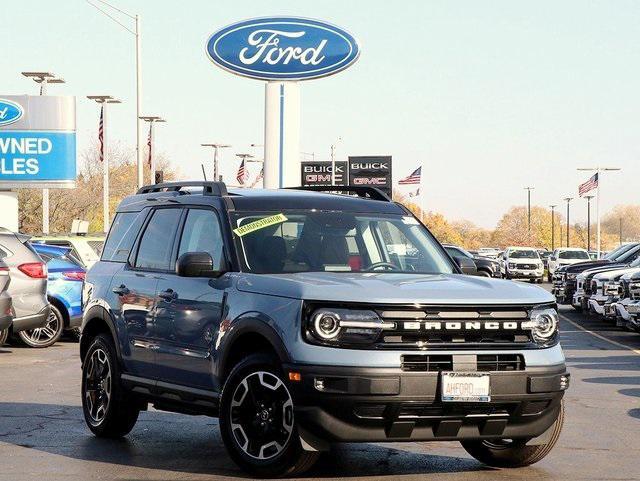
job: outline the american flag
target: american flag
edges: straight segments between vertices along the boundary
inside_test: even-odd
[[[248,175],[247,171],[245,167],[245,161],[243,158],[242,160],[237,173],[236,178],[240,185],[244,185],[247,179],[248,179]]]
[[[264,166],[254,181],[251,185],[252,188],[256,186],[261,179],[262,181],[264,174]]]
[[[595,173],[589,180],[584,183],[579,185],[578,192],[581,197],[585,194],[594,189],[597,188],[598,184],[598,173]]]
[[[102,163],[104,160],[104,147],[103,124],[103,116],[104,106],[102,106],[99,121],[98,137],[99,147],[99,159]]]
[[[149,168],[151,168],[152,164],[152,125],[151,127],[152,122],[149,122],[149,130],[147,146],[148,148],[148,158],[147,160]]]
[[[411,173],[408,177],[401,179],[398,183],[399,185],[403,185],[420,184],[421,180],[421,167],[418,167],[416,170]]]

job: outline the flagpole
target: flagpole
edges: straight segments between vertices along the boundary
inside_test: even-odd
[[[103,177],[103,232],[107,234],[110,224],[109,188],[109,161],[107,137],[107,104],[121,103],[121,101],[111,96],[105,95],[91,95],[86,98],[96,101],[101,107],[102,139],[102,151]]]
[[[600,190],[601,192],[600,184],[601,180],[600,173],[607,171],[618,171],[622,169],[615,167],[606,167],[596,166],[598,167],[579,168],[576,170],[581,171],[596,171],[597,183],[596,209],[597,225],[597,258],[600,259],[602,250],[601,245],[601,231],[600,208]]]

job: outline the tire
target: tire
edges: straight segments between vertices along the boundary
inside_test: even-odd
[[[479,270],[478,272],[478,276],[483,277],[489,278],[492,277],[490,273],[484,270]]]
[[[0,347],[1,347],[7,342],[9,334],[9,329],[7,328],[8,329],[0,330]]]
[[[122,386],[120,382],[120,371],[113,341],[108,335],[99,334],[91,343],[83,363],[81,393],[83,410],[85,421],[90,430],[98,437],[111,438],[119,438],[124,436],[132,430],[138,418],[140,406]]]
[[[547,276],[547,282],[551,283],[553,281],[553,277],[552,274],[548,273]]]
[[[50,305],[50,310],[46,325],[40,328],[29,330],[21,331],[17,334],[21,342],[30,347],[35,348],[45,348],[50,346],[59,340],[64,330],[64,317],[58,308],[53,305]]]
[[[495,440],[467,441],[461,443],[464,449],[472,456],[479,461],[491,467],[510,468],[515,468],[527,466],[538,462],[544,458],[552,450],[558,439],[563,425],[564,417],[564,403],[562,402],[557,419],[551,427],[552,431],[548,444],[526,446],[527,440]]]
[[[317,460],[319,453],[306,451],[302,449],[293,414],[293,401],[287,387],[287,383],[276,360],[265,354],[255,354],[245,358],[235,366],[225,382],[221,396],[219,422],[222,439],[231,458],[241,469],[255,477],[268,478],[298,475],[309,469]]]

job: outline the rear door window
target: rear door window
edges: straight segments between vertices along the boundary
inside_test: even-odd
[[[157,209],[153,214],[143,234],[139,244],[137,257],[135,263],[135,267],[144,270],[170,270],[174,268],[175,262],[172,255],[175,236],[179,224],[183,209],[179,208],[168,208],[166,209]]]
[[[187,216],[183,230],[178,253],[178,257],[183,254],[189,252],[206,252],[210,254],[213,260],[214,265],[214,269],[218,269],[222,266],[223,248],[223,242],[221,228],[216,214],[212,210],[202,209],[190,209]]]

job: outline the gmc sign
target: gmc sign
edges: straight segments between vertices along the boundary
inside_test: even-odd
[[[360,186],[368,186],[377,187],[391,197],[392,191],[392,156],[349,156],[349,185]]]

